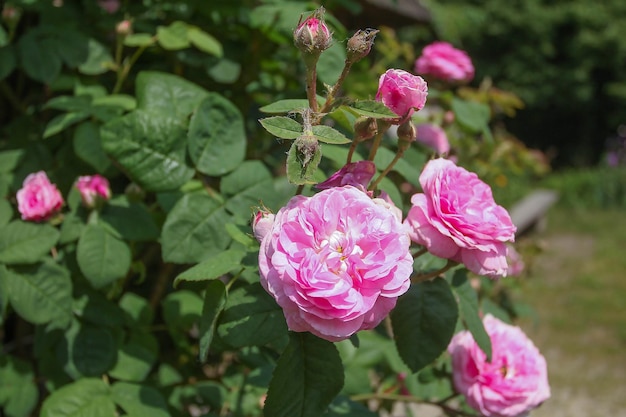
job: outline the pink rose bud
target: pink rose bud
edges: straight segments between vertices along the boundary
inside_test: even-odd
[[[116,33],[121,36],[127,36],[131,34],[132,32],[132,23],[130,20],[126,19],[119,22],[116,26]]]
[[[307,331],[332,342],[346,339],[360,330],[375,328],[395,306],[398,297],[408,290],[413,269],[413,259],[409,251],[410,241],[406,230],[391,211],[375,202],[365,193],[351,186],[326,189],[310,197],[299,195],[294,197],[277,213],[271,230],[262,240],[259,253],[259,267],[262,285],[282,308],[289,330],[297,332]]]
[[[492,348],[492,357],[490,362],[474,340],[470,332],[466,330],[457,333],[451,340],[448,350],[452,358],[452,369],[454,386],[459,393],[465,396],[468,404],[483,416],[504,417],[518,417],[527,416],[530,411],[549,398],[551,394],[548,379],[546,360],[533,343],[520,328],[504,323],[488,313],[483,320],[484,327],[491,340]]]
[[[436,256],[462,263],[472,272],[494,278],[506,276],[508,271],[506,242],[514,242],[516,229],[506,209],[496,204],[493,198],[491,188],[475,174],[455,165],[452,161],[440,158],[428,161],[419,179],[423,193],[414,194],[411,199],[412,206],[404,222],[409,226],[411,239],[417,243],[426,247],[428,251]]]
[[[252,221],[252,225],[253,233],[258,242],[261,242],[271,229],[274,223],[275,215],[268,210],[263,208],[258,210],[255,215]]]
[[[365,190],[376,172],[376,170],[374,162],[365,160],[347,164],[324,181],[315,185],[315,188],[323,190],[335,187],[340,187],[346,185],[350,185]]]
[[[75,186],[80,193],[83,204],[87,207],[92,209],[97,207],[111,198],[111,192],[108,180],[104,177],[97,174],[92,176],[82,176],[77,179]]]
[[[474,76],[474,67],[471,60],[466,52],[455,48],[450,44],[446,42],[434,42],[424,48],[421,56],[415,61],[415,72],[425,76],[430,76],[447,82],[456,83],[463,83],[471,81]]]
[[[426,82],[419,76],[413,75],[403,70],[397,69],[389,69],[380,77],[378,91],[376,96],[376,100],[381,102],[401,118],[393,124],[400,124],[412,115],[414,111],[422,109],[425,104],[428,92],[428,88]]]
[[[368,55],[374,42],[375,37],[379,30],[369,29],[364,30],[359,30],[347,41],[347,61],[351,63],[357,62]]]
[[[417,126],[416,139],[419,142],[433,149],[438,155],[447,154],[450,150],[450,145],[446,133],[440,126],[433,124],[422,124]]]
[[[47,220],[59,212],[64,203],[64,200],[56,185],[52,184],[44,171],[40,171],[29,175],[24,180],[22,188],[17,192],[16,197],[18,204],[18,209],[23,220],[34,221],[42,221]]]
[[[298,25],[293,34],[294,38],[294,42],[296,46],[302,53],[319,55],[322,52],[330,47],[332,39],[331,33],[324,21],[323,17],[325,10],[321,7],[310,16]]]

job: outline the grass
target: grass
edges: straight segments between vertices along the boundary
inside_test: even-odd
[[[523,319],[520,324],[546,356],[553,393],[552,399],[534,413],[533,417],[583,416],[587,417],[626,416],[626,397],[623,392],[626,382],[626,210],[610,209],[577,210],[572,208],[554,207],[549,214],[548,228],[538,236],[545,248],[534,262],[530,275],[515,296],[533,306],[536,314]]]

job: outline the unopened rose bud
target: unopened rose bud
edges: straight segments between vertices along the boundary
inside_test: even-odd
[[[368,55],[374,42],[375,36],[380,30],[368,29],[358,31],[347,41],[347,60],[352,63],[357,62]]]
[[[325,8],[321,7],[310,16],[298,25],[293,34],[294,38],[294,42],[296,46],[303,54],[320,56],[319,54],[330,47],[332,39],[332,35],[325,23],[323,17]]]
[[[258,242],[261,242],[263,239],[271,229],[274,223],[275,215],[265,208],[262,208],[257,211],[252,221],[252,225],[253,233]]]
[[[400,125],[397,130],[398,140],[398,147],[403,151],[410,147],[410,145],[416,138],[416,131],[415,127],[410,119]]]
[[[116,25],[116,33],[121,36],[127,36],[131,34],[132,32],[132,23],[130,20],[126,19],[127,20],[123,20]]]
[[[378,132],[378,125],[376,119],[363,116],[357,119],[354,124],[355,136],[355,141],[360,142],[371,138],[375,136]]]
[[[83,176],[79,177],[75,184],[76,189],[79,191],[83,203],[86,207],[91,209],[99,207],[111,198],[111,191],[109,183],[106,178],[96,174],[92,176]]]
[[[374,162],[365,160],[347,164],[324,181],[315,185],[315,188],[320,189],[328,189],[334,187],[349,185],[365,190],[376,172],[376,168]]]
[[[125,194],[130,202],[138,202],[143,200],[146,196],[146,192],[141,186],[136,183],[132,182],[133,183],[128,184],[125,190]]]

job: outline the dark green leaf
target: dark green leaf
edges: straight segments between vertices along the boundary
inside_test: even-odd
[[[147,207],[142,203],[129,202],[125,195],[111,200],[101,211],[100,216],[100,220],[115,237],[131,241],[148,241],[156,239],[159,235],[160,231]]]
[[[62,63],[61,59],[56,52],[56,49],[52,41],[43,36],[39,30],[35,29],[30,31],[21,37],[17,45],[17,49],[21,66],[29,77],[37,81],[44,83],[49,83],[55,80],[61,72]]]
[[[171,332],[180,333],[189,330],[192,326],[196,325],[201,316],[203,308],[203,300],[195,292],[184,290],[180,290],[171,293],[162,300],[162,307],[163,317]]]
[[[94,377],[100,376],[110,370],[116,362],[117,358],[117,347],[113,335],[109,329],[104,327],[100,327],[86,323],[81,323],[77,320],[73,320],[71,326],[65,333],[65,337],[57,347],[57,356],[64,365],[64,371],[74,379],[93,376]]]
[[[343,69],[346,58],[346,52],[345,45],[340,42],[333,42],[330,48],[326,49],[321,55],[317,64],[317,73],[320,80],[327,85],[333,85],[339,77]]]
[[[223,178],[221,184],[221,190],[228,199],[226,202],[226,209],[232,213],[238,215],[242,218],[248,220],[253,213],[254,209],[261,204],[261,198],[265,201],[274,201],[276,197],[276,193],[273,184],[272,175],[262,162],[258,161],[246,161],[234,171]]]
[[[54,246],[57,242],[60,234],[57,229],[47,224],[41,224],[27,223],[19,220],[15,220],[0,228],[0,262],[8,264],[22,264],[35,263],[42,259]]]
[[[281,116],[274,116],[258,120],[262,126],[271,134],[279,138],[286,139],[295,139],[302,134],[303,126],[295,120],[289,117]]]
[[[24,149],[16,149],[12,150],[8,150],[0,152],[0,172],[9,173],[16,169],[21,162],[25,154],[26,153]]]
[[[2,227],[8,224],[13,216],[13,209],[11,205],[8,200],[2,199],[0,201],[0,230],[2,230]],[[0,241],[2,240],[0,237]]]
[[[231,271],[241,269],[241,261],[245,255],[245,252],[233,249],[229,249],[219,253],[212,257],[198,264],[178,275],[174,281],[174,287],[176,287],[183,281],[204,281],[213,280]]]
[[[219,83],[227,84],[231,84],[237,81],[240,76],[242,71],[242,67],[240,63],[236,62],[226,58],[221,58],[217,63],[207,70],[208,75],[214,80]]]
[[[93,75],[101,74],[109,70],[113,63],[113,58],[106,47],[94,39],[89,39],[88,44],[88,54],[87,58],[83,63],[78,66],[79,70],[82,74]]]
[[[169,417],[167,402],[160,392],[154,388],[146,385],[141,385],[122,382],[117,382],[111,387],[112,397],[113,401],[121,407],[129,416],[138,417]]]
[[[84,120],[91,115],[87,112],[80,111],[82,112],[73,112],[61,114],[56,116],[47,124],[43,133],[43,137],[44,139],[59,133],[61,132],[70,126]]]
[[[79,112],[84,110],[91,106],[92,98],[85,95],[79,96],[58,96],[51,99],[47,101],[43,108],[46,109],[54,109],[67,112]]]
[[[318,141],[331,144],[345,144],[352,142],[346,136],[333,128],[329,126],[322,125],[312,126],[313,134]]]
[[[128,338],[120,348],[117,355],[117,361],[115,365],[109,372],[110,376],[119,380],[128,381],[140,382],[146,379],[158,357],[158,344],[157,340],[152,334],[139,330],[134,330],[128,334]]]
[[[99,292],[85,288],[79,296],[75,298],[73,305],[73,311],[76,316],[80,317],[83,321],[100,326],[106,326],[114,329],[122,327],[125,323],[125,316],[122,309]]]
[[[39,395],[39,391],[35,382],[35,375],[30,364],[28,362],[6,355],[0,355],[0,407],[3,411],[5,417],[29,417],[37,404]]]
[[[200,321],[199,361],[203,363],[206,362],[212,340],[215,332],[217,320],[219,316],[224,308],[227,299],[226,288],[223,282],[219,280],[214,280],[209,282],[205,291],[202,314]]]
[[[125,276],[130,267],[131,257],[131,253],[127,244],[106,232],[103,228],[96,225],[88,225],[83,231],[78,243],[77,250],[77,261],[81,271],[94,288],[101,288]]]
[[[396,345],[400,356],[413,372],[416,372],[436,359],[445,351],[454,332],[458,316],[458,310],[456,301],[447,282],[440,277],[434,280],[411,285],[409,291],[400,297],[395,308],[391,313],[391,318]]]
[[[125,312],[129,318],[129,326],[149,326],[153,320],[153,313],[150,307],[148,300],[140,296],[130,292],[126,292],[121,298],[119,302],[120,308],[125,311]]]
[[[222,57],[223,53],[222,45],[211,35],[207,33],[196,27],[189,27],[187,32],[187,36],[190,42],[197,48],[206,53],[218,57]]]
[[[180,21],[176,21],[168,26],[159,26],[157,29],[157,41],[164,49],[171,50],[177,50],[186,48],[190,46],[187,31],[188,33],[188,25],[184,22]]]
[[[371,100],[369,101],[356,101],[347,108],[353,111],[362,116],[380,119],[381,118],[396,118],[399,116],[389,109],[380,102]]]
[[[181,198],[168,215],[163,227],[161,237],[163,258],[166,262],[185,263],[195,263],[200,262],[226,249],[232,240],[224,230],[224,225],[229,222],[229,218],[222,204],[206,194],[202,193],[188,194]]]
[[[187,165],[186,156],[186,133],[183,125],[176,119],[171,117],[167,114],[153,111],[136,110],[126,115],[113,120],[102,127],[101,132],[103,149],[115,159],[124,167],[133,180],[148,190],[155,191],[167,191],[177,189],[190,179],[194,173],[193,169]]]
[[[256,283],[238,289],[230,293],[226,306],[219,320],[218,333],[225,342],[234,347],[262,345],[272,342],[284,335],[287,329],[283,313],[272,297],[262,288],[260,284]]]
[[[463,321],[478,345],[485,354],[488,361],[491,361],[492,351],[491,340],[486,332],[481,318],[479,312],[478,298],[476,292],[472,287],[467,277],[467,271],[463,269],[455,271],[453,276],[452,283],[453,288],[459,300],[460,314]]]
[[[100,135],[100,131],[99,126],[92,122],[88,121],[78,125],[75,130],[73,139],[74,151],[78,157],[93,167],[98,172],[102,174],[110,168],[111,162],[109,158],[103,150]]]
[[[325,413],[329,405],[342,388],[344,375],[341,360],[333,343],[319,338],[309,333],[291,333],[289,344],[279,359],[270,384],[263,414],[267,417],[319,417]]]
[[[11,44],[6,46],[0,47],[0,80],[4,79],[11,74],[16,67],[17,61],[14,47]]]
[[[238,109],[229,101],[217,93],[209,93],[208,97],[204,99],[192,117],[189,125],[188,138],[189,154],[199,171],[211,176],[220,176],[234,169],[244,160],[246,147],[246,138],[242,116]]]
[[[102,379],[96,378],[85,378],[63,387],[54,392],[44,401],[40,417],[117,417],[114,401],[113,403],[109,386]]]

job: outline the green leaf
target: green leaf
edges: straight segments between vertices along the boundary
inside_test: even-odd
[[[183,281],[204,281],[213,280],[232,271],[241,269],[241,261],[245,255],[245,252],[233,249],[230,249],[219,253],[212,257],[198,264],[178,275],[174,281],[174,287],[176,287]]]
[[[490,117],[490,109],[488,105],[481,103],[467,101],[456,98],[452,100],[451,108],[455,115],[455,120],[462,126],[474,133],[481,133],[488,125]]]
[[[117,305],[108,299],[101,293],[86,287],[80,289],[80,295],[76,296],[73,305],[73,311],[76,316],[81,318],[82,321],[101,326],[106,326],[113,329],[122,327],[125,323],[125,316],[123,310]]]
[[[271,134],[279,138],[286,139],[295,139],[301,135],[303,131],[303,126],[298,122],[290,117],[280,116],[274,116],[258,120],[262,126]]]
[[[17,61],[14,47],[12,45],[8,45],[0,48],[0,80],[4,79],[10,75],[16,67]]]
[[[368,409],[368,407],[361,403],[351,400],[347,397],[343,396],[338,396],[329,407],[329,412],[323,416],[328,417],[378,417],[378,414]]]
[[[7,285],[8,278],[7,276],[9,272],[4,264],[0,264],[0,326],[4,324],[6,316],[9,303],[8,292],[8,283]]]
[[[259,110],[265,113],[270,113],[274,114],[281,113],[287,113],[304,109],[309,108],[309,103],[307,99],[283,99],[285,100],[280,100],[262,107]]]
[[[112,235],[118,238],[131,241],[150,241],[158,238],[160,231],[147,207],[142,203],[129,202],[125,196],[111,199],[106,206],[101,210],[99,219],[102,223]]]
[[[5,27],[0,26],[0,48],[6,46],[9,42],[9,37],[7,33],[4,28]]]
[[[208,54],[218,57],[222,57],[223,53],[223,49],[219,41],[209,34],[196,27],[189,27],[187,32],[187,36],[189,40],[195,47]]]
[[[92,122],[88,121],[82,123],[77,126],[74,132],[73,143],[74,151],[78,157],[91,166],[98,172],[102,174],[111,167],[111,161],[103,150],[101,140],[99,126]]]
[[[0,199],[0,230],[2,230],[2,227],[9,223],[13,216],[13,210],[12,206],[9,201],[4,199]],[[1,237],[0,241],[2,241]]]
[[[61,72],[62,62],[56,51],[54,43],[49,39],[42,35],[40,30],[34,29],[29,31],[21,37],[17,44],[17,50],[21,66],[29,77],[37,81],[48,84],[55,80]]]
[[[244,219],[249,219],[253,212],[253,207],[258,207],[261,203],[260,198],[269,203],[276,199],[276,193],[273,184],[273,179],[270,172],[261,161],[246,161],[234,171],[223,178],[221,184],[221,190],[227,198],[226,205],[226,209],[232,213],[237,215]]]
[[[98,378],[85,378],[65,386],[54,392],[44,401],[41,412],[40,417],[117,417],[114,401],[113,403],[109,386],[102,380]]]
[[[7,417],[28,417],[34,409],[38,402],[39,392],[37,385],[35,383],[35,375],[30,364],[23,360],[6,355],[0,355],[0,407],[3,411],[3,415]]]
[[[101,288],[126,275],[130,267],[131,259],[131,253],[127,244],[106,232],[103,228],[96,225],[88,225],[84,230],[78,242],[77,251],[77,261],[81,271],[94,288]]]
[[[291,333],[289,344],[279,359],[270,384],[263,414],[267,417],[319,417],[325,413],[329,405],[342,388],[344,375],[341,360],[333,343],[326,341],[308,333]]]
[[[15,149],[13,150],[8,150],[0,152],[0,172],[7,173],[13,172],[20,164],[26,152],[25,149]]]
[[[152,35],[145,33],[136,33],[134,34],[130,34],[124,38],[124,45],[130,47],[146,47],[151,45],[155,43],[156,39]]]
[[[37,262],[43,258],[55,245],[59,239],[60,233],[57,229],[50,225],[44,224],[27,223],[19,220],[15,220],[0,228],[0,262],[8,264],[28,264]]]
[[[110,370],[116,362],[117,358],[117,346],[113,335],[108,328],[96,326],[88,323],[82,323],[77,320],[73,320],[71,325],[65,334],[65,337],[57,347],[57,356],[64,365],[64,369],[67,374],[74,379],[78,379],[84,377],[95,377],[100,376]]]
[[[91,106],[92,98],[85,95],[79,96],[58,96],[51,99],[47,101],[43,107],[45,109],[54,109],[67,112],[76,112],[83,111],[87,108]]]
[[[101,97],[95,98],[92,103],[93,106],[106,106],[119,108],[128,111],[134,110],[137,106],[137,100],[132,96],[124,94],[114,94]]]
[[[348,109],[362,116],[364,116],[378,119],[383,118],[396,118],[399,116],[385,106],[385,105],[377,101],[367,100],[365,101],[357,101],[350,105]]]
[[[346,52],[345,45],[340,42],[334,42],[331,46],[322,53],[317,64],[317,73],[320,80],[327,85],[333,85],[339,77],[343,69],[346,58]]]
[[[73,125],[88,118],[90,115],[90,113],[81,111],[82,112],[73,112],[61,114],[54,117],[46,126],[43,133],[43,137],[44,139],[59,133],[72,125]]]
[[[180,120],[185,120],[200,104],[209,94],[206,90],[195,84],[175,75],[153,71],[143,71],[138,74],[136,81],[136,95],[138,102],[138,108],[146,110],[155,110],[162,114],[172,116]]]
[[[88,44],[88,54],[87,58],[78,68],[82,74],[91,75],[96,75],[104,73],[108,71],[114,62],[113,58],[106,47],[94,39],[89,39]]]
[[[481,318],[479,312],[478,298],[476,292],[472,287],[467,277],[467,271],[463,269],[455,271],[452,280],[452,287],[458,298],[461,318],[472,335],[478,345],[487,357],[487,361],[491,361],[492,351],[491,340],[485,329]]]
[[[243,118],[238,109],[229,101],[217,93],[209,93],[208,97],[204,99],[190,120],[188,135],[189,154],[198,171],[211,176],[220,176],[234,169],[244,160],[247,140],[245,134]]]
[[[114,367],[108,372],[110,376],[119,380],[138,382],[144,381],[149,374],[158,357],[158,343],[155,337],[149,333],[141,330],[133,330],[128,334],[128,338],[120,348],[117,355],[117,361]]]
[[[418,371],[433,361],[443,353],[447,347],[455,330],[458,314],[458,310],[456,301],[447,282],[440,277],[434,280],[411,285],[409,291],[400,297],[395,308],[391,313],[391,319],[397,348],[401,357],[413,372]]]
[[[104,125],[101,130],[102,145],[104,150],[122,165],[133,180],[146,189],[152,191],[164,191],[175,190],[191,179],[194,173],[193,169],[187,165],[186,156],[185,128],[178,120],[164,113],[154,111],[136,110],[126,115],[113,120]]]
[[[188,37],[188,25],[184,22],[180,21],[176,21],[168,26],[157,26],[157,41],[165,50],[177,50],[186,48],[190,46],[190,43]]]
[[[149,326],[152,322],[154,316],[149,304],[148,300],[140,296],[130,292],[126,292],[121,298],[119,302],[120,308],[125,311],[126,314],[129,319],[129,326]]]
[[[340,132],[329,126],[322,125],[318,125],[312,127],[313,134],[318,141],[330,144],[345,144],[352,142],[345,135]]]
[[[229,294],[228,301],[219,321],[218,332],[221,338],[231,346],[237,348],[245,346],[263,345],[277,340],[287,332],[286,324],[282,310],[275,301],[262,287],[258,282],[237,289]]]
[[[112,397],[113,401],[121,407],[129,416],[138,417],[169,417],[167,402],[161,393],[154,388],[146,385],[141,385],[124,382],[117,382],[111,387]]]
[[[223,310],[227,300],[226,288],[223,282],[219,280],[213,280],[208,283],[205,293],[199,331],[200,335],[199,346],[199,359],[201,363],[205,363],[207,359],[210,347],[215,331],[218,318]]]
[[[183,196],[170,212],[163,226],[161,238],[163,259],[167,262],[182,263],[195,263],[200,262],[226,249],[232,240],[224,230],[224,226],[230,219],[221,203],[204,193],[194,193]]]
[[[227,84],[231,84],[236,82],[239,78],[241,74],[242,70],[242,65],[235,61],[225,58],[221,58],[217,63],[207,70],[208,75],[214,80],[219,83]]]
[[[55,48],[57,54],[68,67],[75,68],[87,60],[89,51],[88,48],[89,39],[80,32],[68,27],[54,26],[45,26],[45,32]]]
[[[201,316],[203,308],[203,300],[194,292],[186,290],[180,290],[171,293],[162,300],[162,311],[163,317],[170,330],[175,333],[183,333],[196,325]]]
[[[316,172],[322,156],[321,148],[319,144],[312,150],[297,139],[292,145],[288,151],[286,172],[289,182],[299,185],[318,183],[314,178]]]
[[[57,265],[50,260],[30,267],[21,268],[17,271],[0,270],[0,274],[4,275],[6,287],[9,297],[9,301],[14,310],[24,319],[35,324],[43,324],[54,320],[65,321],[70,319],[72,314],[72,283],[67,269]]]

